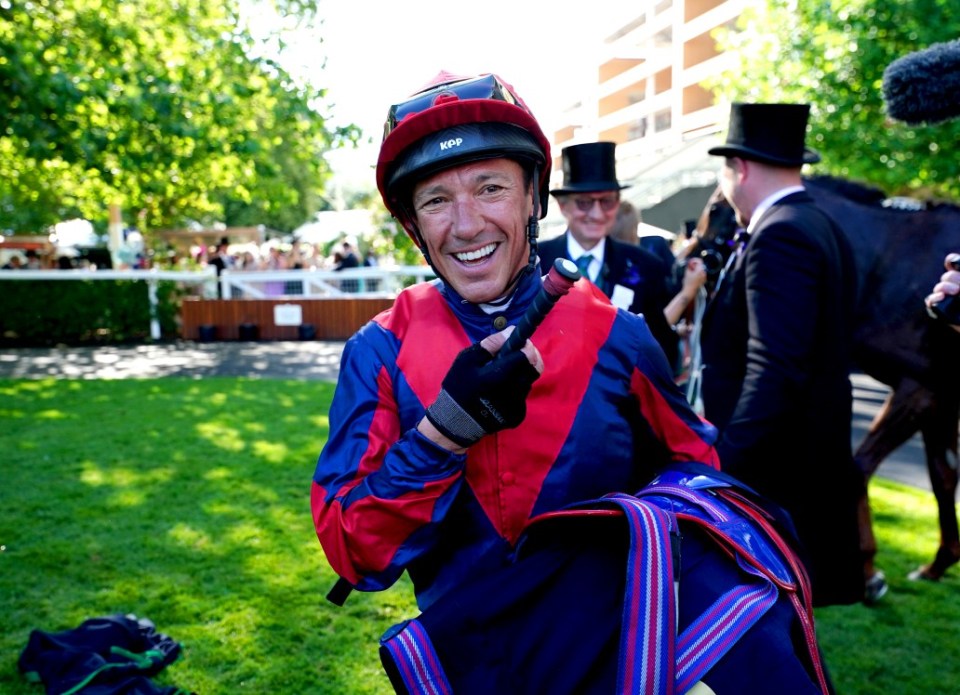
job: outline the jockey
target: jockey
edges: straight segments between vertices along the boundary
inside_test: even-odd
[[[537,254],[538,221],[546,214],[551,164],[550,145],[531,112],[509,84],[493,73],[461,78],[442,72],[416,94],[390,108],[377,167],[377,182],[383,201],[421,250],[438,279],[409,287],[347,342],[329,417],[329,433],[313,477],[311,505],[319,541],[342,586],[368,591],[385,590],[407,571],[422,615],[389,629],[381,641],[381,659],[397,692],[475,692],[606,693],[619,683],[630,692],[683,692],[701,678],[722,692],[755,692],[771,684],[784,693],[824,692],[825,675],[819,661],[803,571],[763,539],[774,539],[750,521],[732,525],[734,506],[710,514],[736,536],[727,551],[719,551],[698,532],[682,535],[683,571],[678,510],[699,514],[690,500],[712,501],[739,485],[719,472],[715,428],[691,410],[643,317],[615,307],[593,283],[581,278],[533,323],[529,309],[541,305],[545,285]],[[613,498],[631,520],[626,544],[623,526],[595,503]],[[685,638],[703,639],[719,625],[719,650],[684,649]],[[710,605],[749,606],[750,621],[721,617]],[[632,495],[662,490],[662,512]],[[579,504],[589,524],[569,526],[564,515]],[[623,567],[645,567],[644,579],[625,584]],[[532,323],[531,336],[515,349],[510,334]],[[745,501],[746,491],[730,498],[735,506]],[[672,633],[678,629],[675,673]],[[658,545],[655,562],[646,548]]]
[[[614,307],[590,281],[576,280],[517,350],[507,338],[541,296],[544,281],[537,254],[538,222],[546,213],[551,165],[550,146],[534,116],[509,84],[493,73],[461,78],[442,72],[419,92],[390,108],[376,172],[381,197],[437,273],[437,280],[405,288],[390,308],[372,319],[346,343],[329,418],[329,435],[315,469],[311,499],[315,527],[328,562],[341,579],[337,589],[384,590],[407,571],[421,612],[437,607],[457,626],[460,614],[443,609],[462,594],[516,596],[513,569],[518,567],[534,583],[556,575],[538,561],[518,562],[518,542],[533,518],[612,493],[637,491],[668,465],[685,464],[716,472],[715,429],[692,410],[674,381],[672,369],[642,317]],[[500,642],[525,664],[526,647],[512,637],[521,632],[549,660],[568,654],[584,675],[564,688],[582,693],[586,682],[603,689],[618,676],[607,661],[597,674],[586,654],[618,655],[610,634],[587,634],[568,625],[555,632],[579,641],[544,650],[540,635],[510,628]],[[526,671],[538,691],[566,673],[553,667]],[[622,597],[622,582],[591,592],[602,600]],[[571,582],[576,592],[595,585],[587,574]],[[521,617],[522,625],[542,630],[546,621]],[[558,605],[545,612],[560,617],[572,606]],[[579,615],[590,623],[591,611],[579,605]]]
[[[536,253],[538,219],[545,215],[551,161],[549,144],[534,116],[510,85],[492,73],[464,79],[443,72],[411,98],[390,108],[377,167],[377,181],[384,203],[417,244],[439,279],[404,289],[390,309],[375,317],[347,342],[330,414],[330,434],[316,465],[311,506],[318,536],[332,568],[352,586],[365,592],[386,589],[407,569],[421,610],[463,581],[504,566],[530,517],[609,492],[638,490],[667,461],[699,461],[718,468],[713,427],[694,414],[673,381],[672,371],[642,317],[615,309],[593,285],[581,279],[559,300],[522,350],[493,359],[542,286]]]

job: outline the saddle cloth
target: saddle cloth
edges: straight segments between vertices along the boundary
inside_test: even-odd
[[[703,465],[675,464],[635,495],[614,494],[534,518],[524,532],[512,563],[445,596],[416,618],[394,626],[381,637],[380,657],[396,693],[476,695],[494,693],[648,694],[777,692],[786,695],[832,692],[815,637],[810,591],[805,572],[790,543],[789,519],[736,480]]]

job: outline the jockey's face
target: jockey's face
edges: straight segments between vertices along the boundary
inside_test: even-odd
[[[508,284],[529,261],[529,246],[526,235],[526,226],[532,210],[532,187],[526,182],[523,168],[514,161],[501,158],[463,164],[440,172],[416,184],[413,191],[412,201],[415,218],[435,270],[465,299],[473,303],[484,303],[498,299],[506,293]]]

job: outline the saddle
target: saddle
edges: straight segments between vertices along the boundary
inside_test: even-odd
[[[719,693],[770,692],[803,694],[832,692],[816,639],[809,581],[790,541],[789,519],[741,483],[707,466],[676,463],[635,495],[613,494],[536,517],[527,526],[510,565],[449,593],[418,616],[390,628],[381,639],[380,658],[396,693],[552,693]]]

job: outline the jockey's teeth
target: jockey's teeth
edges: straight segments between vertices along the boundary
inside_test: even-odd
[[[490,244],[478,250],[468,252],[455,254],[458,260],[465,262],[474,261],[478,260],[492,253],[497,245],[494,244]]]

